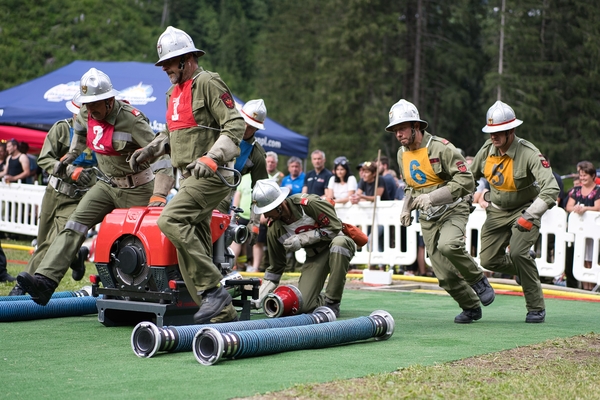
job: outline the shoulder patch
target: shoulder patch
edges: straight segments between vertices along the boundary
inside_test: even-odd
[[[317,218],[318,224],[321,227],[327,226],[330,224],[330,220],[325,213],[320,213]]]
[[[134,108],[132,110],[131,108],[131,113],[135,116],[137,117],[138,116],[141,114],[140,111]]]
[[[541,154],[539,154],[540,160],[541,163],[544,168],[550,168],[550,162]]]
[[[300,203],[302,206],[306,206],[309,202],[309,199],[306,197],[305,197],[301,199]]]
[[[456,163],[457,169],[458,167],[459,172],[464,173],[468,172],[467,171],[467,167],[465,163],[466,162],[461,161],[457,161]]]
[[[432,136],[433,140],[435,140],[441,142],[445,145],[448,145],[450,143],[447,139],[436,136]]]
[[[220,97],[223,102],[227,108],[232,109],[234,108],[234,102],[232,98],[229,94],[230,93],[224,92]]]

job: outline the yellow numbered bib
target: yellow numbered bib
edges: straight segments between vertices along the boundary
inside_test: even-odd
[[[412,151],[405,151],[402,156],[403,166],[403,173],[406,184],[415,189],[442,184],[444,181],[437,176],[434,172],[428,157],[427,148],[425,147]]]
[[[488,182],[500,191],[515,192],[517,191],[514,181],[513,174],[513,159],[506,155],[502,156],[494,156],[490,155],[486,161],[484,169],[484,175]]]

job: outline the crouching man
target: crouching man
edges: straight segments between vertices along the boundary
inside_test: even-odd
[[[270,265],[266,270],[258,299],[255,303],[255,308],[260,308],[265,297],[277,287],[286,266],[286,253],[304,248],[306,252],[306,260],[303,267],[298,286],[303,299],[303,307],[299,312],[308,313],[320,306],[329,307],[338,317],[348,269],[357,248],[353,240],[342,233],[342,223],[331,204],[317,195],[299,194],[288,197],[289,188],[279,187],[275,181],[264,179],[257,182],[252,193],[253,209],[256,214],[263,214],[268,223],[267,243]],[[329,274],[329,278],[323,294],[321,292]]]

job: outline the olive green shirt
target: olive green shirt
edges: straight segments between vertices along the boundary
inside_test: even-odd
[[[96,153],[98,167],[102,172],[110,177],[123,177],[134,173],[131,168],[128,161],[129,156],[136,150],[149,144],[155,137],[154,133],[148,122],[148,118],[141,112],[126,102],[115,100],[113,108],[103,121],[115,126],[112,141],[113,149],[120,155],[107,155]],[[85,103],[81,108],[74,125],[74,133],[82,136],[87,137],[88,121],[88,112]],[[172,177],[173,173],[172,168],[160,168],[153,172],[164,173]],[[169,155],[163,155],[156,160],[167,160]],[[142,169],[149,167],[149,164],[143,162]]]
[[[193,75],[192,92],[192,109],[195,120],[198,126],[166,132],[169,137],[171,152],[171,161],[173,166],[180,169],[184,169],[190,163],[206,154],[221,135],[226,135],[238,146],[243,137],[245,126],[243,118],[233,103],[233,97],[229,89],[217,73],[206,71],[199,67]],[[173,84],[167,93],[167,108],[175,87]],[[224,94],[229,94],[232,103],[230,108],[223,99]],[[232,160],[217,160],[225,163]]]
[[[59,120],[50,128],[44,141],[43,146],[37,161],[39,167],[40,167],[49,174],[53,174],[55,163],[69,151],[71,137],[70,130],[73,123],[73,119]],[[59,177],[68,183],[76,183],[66,174],[59,176]],[[91,186],[96,182],[93,179],[87,186]],[[91,151],[86,148],[86,152],[90,154],[91,158]]]
[[[514,135],[513,142],[505,154],[513,160],[513,178],[516,191],[506,191],[494,185],[495,179],[487,179],[490,184],[490,201],[502,209],[513,210],[539,197],[551,208],[555,205],[559,194],[559,188],[549,163],[537,148],[529,142]],[[471,165],[475,180],[484,177],[484,170],[486,162],[489,156],[501,156],[500,152],[492,143],[489,138],[476,155]]]
[[[304,248],[320,249],[329,246],[332,240],[341,233],[342,227],[342,222],[337,215],[334,207],[326,200],[321,199],[319,196],[310,194],[296,194],[284,199],[296,219],[302,219],[303,213],[314,220],[321,232],[321,240]],[[282,243],[291,235],[285,228],[284,222],[280,220],[276,220],[268,229],[267,236],[267,242],[270,265],[269,270],[280,271],[284,271],[286,266],[286,251]]]
[[[475,183],[472,173],[467,167],[466,161],[453,144],[445,139],[432,135],[425,131],[419,148],[426,147],[428,143],[427,151],[430,162],[434,172],[444,182],[438,185],[434,185],[423,188],[416,189],[409,186],[404,190],[408,196],[409,192],[414,197],[425,193],[429,193],[440,187],[447,186],[451,193],[454,200],[472,193],[475,189]],[[401,146],[397,154],[397,158],[402,176],[411,172],[403,170],[403,154],[407,149]]]

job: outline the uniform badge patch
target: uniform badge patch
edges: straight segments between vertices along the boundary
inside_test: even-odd
[[[226,92],[227,93],[223,93],[220,97],[223,102],[227,108],[232,109],[234,106],[234,102],[231,96]]]
[[[442,143],[446,145],[450,143],[447,139],[441,139]]]
[[[140,111],[136,109],[132,109],[131,112],[133,115],[137,117],[139,114],[140,116]]]
[[[309,199],[307,198],[302,198],[300,202],[300,203],[302,206],[306,206],[309,202]]]
[[[438,158],[431,158],[430,160],[429,158],[429,162],[432,164],[435,163],[439,163],[440,161],[440,159]]]
[[[330,224],[330,220],[325,213],[320,213],[317,218],[319,226],[324,227],[322,226],[327,226]]]
[[[459,171],[459,172],[463,173],[467,172],[467,167],[463,161],[458,161],[456,164]]]
[[[550,166],[550,162],[545,159],[540,159],[541,163],[544,168],[549,168]]]

